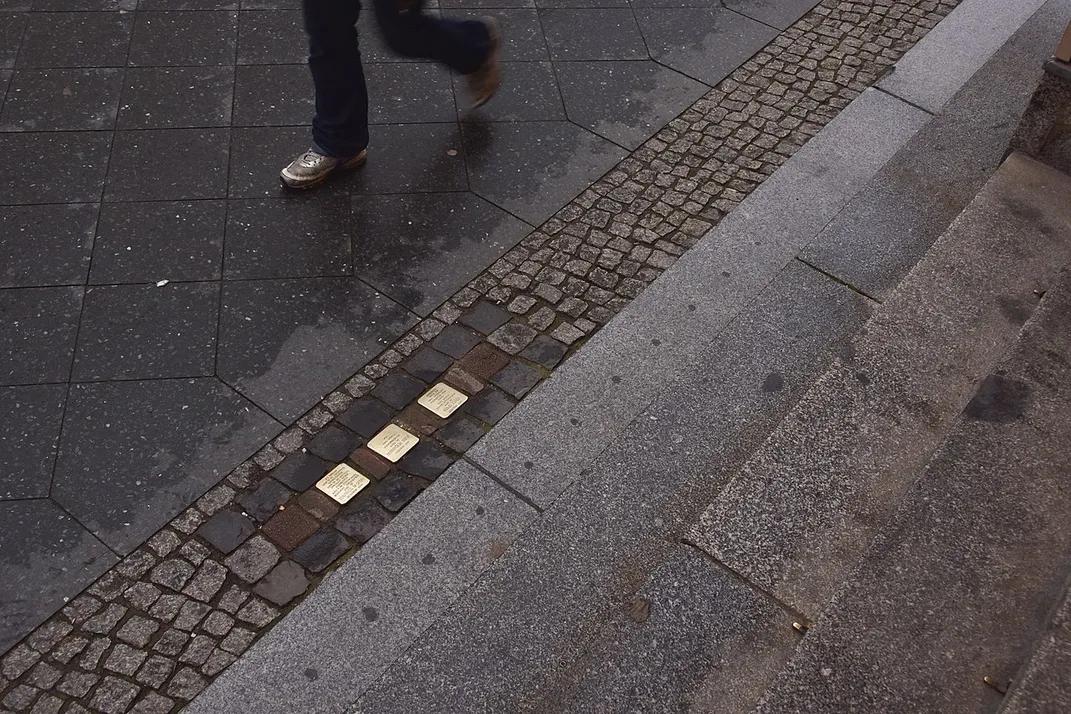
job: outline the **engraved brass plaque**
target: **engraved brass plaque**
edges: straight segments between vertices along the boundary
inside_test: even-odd
[[[468,398],[465,394],[444,383],[438,383],[431,388],[418,400],[419,404],[441,418],[447,418],[466,402]]]
[[[392,463],[399,460],[414,446],[419,442],[419,438],[402,428],[394,424],[389,424],[378,433],[367,445],[369,449],[382,456]]]
[[[369,479],[362,474],[346,464],[339,464],[321,479],[315,486],[339,504],[345,504],[370,483]]]

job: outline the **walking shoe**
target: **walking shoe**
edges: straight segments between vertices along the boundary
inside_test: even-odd
[[[475,109],[484,105],[494,96],[500,84],[501,72],[499,59],[501,42],[501,33],[497,22],[494,18],[488,17],[482,20],[490,36],[490,49],[488,57],[479,68],[468,76],[468,82],[471,99],[470,109]]]
[[[336,171],[353,169],[365,163],[367,156],[367,151],[363,150],[347,160],[321,154],[312,149],[310,149],[296,158],[280,172],[280,179],[287,188],[304,189],[313,187],[321,183],[331,174]]]

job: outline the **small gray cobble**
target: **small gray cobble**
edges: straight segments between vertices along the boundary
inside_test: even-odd
[[[124,714],[140,691],[140,688],[136,685],[118,678],[108,676],[95,690],[90,704],[92,708],[104,714]]]
[[[140,616],[133,616],[124,623],[117,632],[116,636],[119,640],[135,647],[142,648],[146,646],[152,637],[159,629],[161,625],[152,619]]]
[[[184,667],[173,677],[166,690],[167,695],[183,701],[189,701],[199,693],[207,685],[207,680],[195,670],[189,667]]]

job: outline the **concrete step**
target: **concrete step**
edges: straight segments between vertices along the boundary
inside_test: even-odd
[[[1008,358],[981,382],[950,432],[893,515],[802,642],[799,649],[757,710],[760,714],[844,712],[935,712],[950,714],[998,711],[1004,690],[1023,665],[1064,593],[1071,569],[1071,490],[1067,484],[1071,457],[1071,274],[1065,272],[1051,289]],[[1071,706],[1065,671],[1056,682],[1043,675],[1067,656],[1066,612],[1060,615],[1050,636],[1054,645],[1041,648],[1036,664],[1008,705],[1019,711],[1068,711]],[[1060,232],[1071,233],[1071,224],[1061,223]]]
[[[636,591],[678,545],[675,541],[732,474],[731,466],[759,444],[829,360],[831,345],[854,332],[870,312],[863,297],[798,262],[789,265],[755,303],[742,313],[585,469],[579,481],[559,497],[474,586],[358,699],[355,710],[363,713],[560,712],[562,693],[572,690],[589,651],[596,650],[628,614]],[[723,643],[739,666],[709,685],[719,691],[734,685],[742,698],[722,705],[745,713],[792,653],[790,619],[722,572],[693,585],[681,582],[681,587],[701,601],[701,594],[719,593],[725,606],[722,627],[737,634]],[[739,646],[751,639],[772,641],[761,655]],[[657,703],[661,689],[635,707]],[[685,675],[681,669],[669,682]]]
[[[1004,356],[1037,304],[1036,290],[1048,289],[1058,267],[1071,259],[1071,177],[1014,153],[840,356],[739,472],[691,531],[689,538],[712,557],[809,618],[816,617],[852,568],[954,423],[978,384]]]
[[[1062,601],[1049,627],[1036,644],[1031,658],[1015,679],[999,714],[1063,714],[1071,709],[1071,590],[1069,590]]]

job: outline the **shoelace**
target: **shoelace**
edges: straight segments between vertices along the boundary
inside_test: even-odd
[[[310,168],[315,166],[322,157],[318,154],[312,151],[308,151],[302,155],[301,160],[302,165]]]

